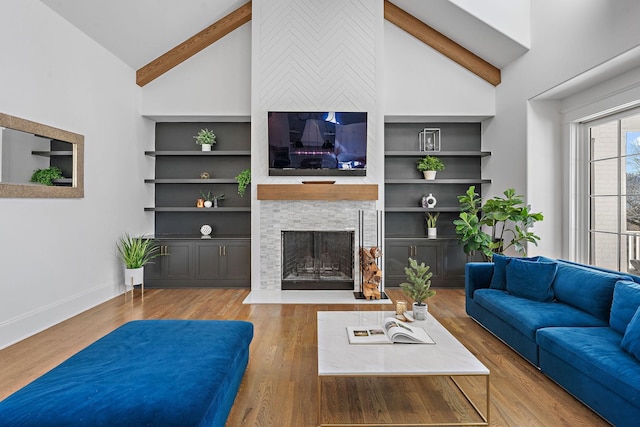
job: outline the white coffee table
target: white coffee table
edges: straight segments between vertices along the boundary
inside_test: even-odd
[[[322,377],[338,377],[342,376],[357,377],[382,376],[389,377],[416,376],[445,376],[450,377],[482,419],[483,422],[411,424],[412,425],[489,425],[489,385],[490,371],[433,317],[429,314],[427,320],[412,323],[413,326],[423,327],[437,344],[365,344],[355,345],[349,343],[346,330],[346,326],[364,326],[381,325],[384,317],[393,317],[396,313],[377,311],[355,311],[351,312],[329,311],[321,311],[317,313],[318,336],[318,426],[345,425],[350,424],[322,424]],[[486,383],[486,398],[484,414],[454,380],[459,376],[484,376]],[[351,425],[368,425],[360,423]],[[377,423],[369,425],[381,425]]]

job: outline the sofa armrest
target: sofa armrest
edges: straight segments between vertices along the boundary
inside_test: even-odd
[[[472,298],[475,290],[489,287],[493,273],[494,263],[490,262],[472,262],[465,265],[465,289],[467,298]]]

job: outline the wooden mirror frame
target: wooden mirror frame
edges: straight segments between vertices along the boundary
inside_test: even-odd
[[[72,184],[70,187],[21,184],[10,184],[0,183],[0,197],[5,198],[84,198],[84,136],[79,134],[74,133],[13,116],[4,113],[0,113],[0,127],[16,130],[73,144],[73,163]]]

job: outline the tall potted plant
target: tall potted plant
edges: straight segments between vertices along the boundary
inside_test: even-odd
[[[421,159],[417,163],[417,169],[423,173],[425,179],[430,180],[434,180],[436,175],[436,171],[444,170],[445,167],[443,163],[438,157],[428,155]]]
[[[435,213],[429,212],[425,212],[425,219],[427,226],[427,237],[433,239],[437,238],[437,228],[436,228],[438,217],[439,219],[440,212]]]
[[[436,291],[430,289],[431,283],[430,279],[433,274],[429,271],[430,267],[425,265],[424,262],[420,264],[412,258],[408,258],[409,263],[409,267],[405,267],[405,270],[407,282],[401,283],[400,286],[405,294],[414,300],[413,307],[413,317],[417,320],[426,320],[426,316],[428,308],[426,300],[436,294]]]
[[[530,211],[530,206],[524,204],[523,196],[516,194],[512,187],[503,192],[504,197],[498,196],[488,199],[483,206],[479,194],[475,192],[475,186],[470,186],[465,194],[458,196],[461,212],[458,219],[454,221],[456,233],[466,254],[480,253],[485,260],[491,260],[493,253],[502,253],[511,247],[517,252],[526,255],[526,243],[532,243],[536,245],[540,237],[528,230],[538,221],[543,221],[543,213],[535,213]]]
[[[216,144],[216,136],[213,131],[205,128],[200,130],[194,137],[197,144],[201,145],[203,151],[211,151],[211,146]]]
[[[143,285],[144,273],[144,266],[154,258],[160,255],[158,246],[150,239],[143,236],[132,236],[126,233],[119,239],[117,246],[118,251],[124,264],[125,287],[129,285],[134,286],[138,284]]]

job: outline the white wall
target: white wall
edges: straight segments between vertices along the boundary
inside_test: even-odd
[[[143,212],[144,206],[152,202],[152,193],[142,182],[152,174],[152,161],[142,154],[153,144],[153,125],[139,115],[140,91],[135,84],[135,72],[37,0],[4,0],[1,5],[0,39],[4,40],[2,65],[0,72],[0,111],[9,114],[85,135],[85,197],[81,199],[0,199],[0,349],[121,293],[122,272],[115,250],[116,238],[124,232],[141,233],[153,231],[152,218]]]
[[[569,195],[562,189],[562,169],[568,167],[568,163],[545,162],[547,155],[562,156],[562,143],[559,128],[560,115],[547,111],[539,118],[528,121],[527,114],[543,107],[539,106],[528,109],[528,103],[533,97],[570,79],[640,44],[640,28],[635,21],[640,14],[640,4],[635,0],[567,0],[560,2],[549,0],[531,1],[532,23],[531,50],[502,70],[502,83],[497,87],[496,117],[485,122],[483,137],[485,148],[492,151],[492,156],[486,161],[485,175],[494,179],[484,196],[497,195],[510,186],[525,195],[535,210],[546,214],[545,225],[534,229],[541,237],[539,248],[532,247],[529,252],[556,255],[560,251],[557,237],[567,225],[557,215],[557,208]],[[537,178],[539,173],[553,175],[553,180]],[[546,121],[553,117],[558,121],[552,125]]]

